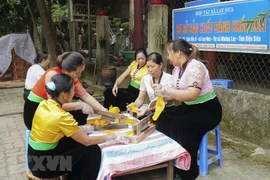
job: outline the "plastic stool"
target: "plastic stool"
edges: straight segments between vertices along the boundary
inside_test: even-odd
[[[199,166],[199,175],[202,176],[207,176],[208,172],[208,165],[217,160],[220,167],[222,167],[222,155],[221,146],[220,129],[218,125],[217,127],[212,130],[215,130],[216,142],[216,150],[214,150],[208,149],[208,132],[204,135],[202,141],[201,139],[200,148],[200,156],[198,161],[197,159],[197,162]],[[208,153],[212,154],[211,158],[208,159]]]
[[[211,82],[213,86],[216,86],[224,88],[234,89],[234,87],[233,80],[227,79],[212,79]]]
[[[31,131],[27,129],[26,130],[25,144],[26,148],[26,170],[28,170],[29,169],[28,164],[28,144]]]

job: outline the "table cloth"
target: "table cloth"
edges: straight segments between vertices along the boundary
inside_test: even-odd
[[[111,179],[112,174],[120,174],[131,171],[151,166],[165,162],[174,159],[174,166],[184,170],[188,170],[190,166],[190,161],[191,159],[189,153],[180,145],[175,141],[162,133],[156,130],[142,141],[137,144],[127,144],[129,145],[122,144],[108,145],[105,143],[99,145],[102,151],[102,156],[100,169],[97,180]],[[99,135],[102,133],[95,132],[91,136]],[[121,130],[122,131],[130,130],[130,128]]]

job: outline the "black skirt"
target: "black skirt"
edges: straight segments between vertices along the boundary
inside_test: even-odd
[[[29,130],[31,130],[33,118],[36,110],[39,104],[39,103],[34,102],[30,101],[27,97],[25,100],[24,106],[24,110],[23,114],[24,122],[26,126]]]
[[[51,178],[66,174],[68,175],[68,179],[84,179],[95,180],[98,174],[101,160],[101,151],[98,145],[85,146],[77,142],[70,138],[64,137],[60,141],[56,148],[49,150],[37,150],[33,149],[29,144],[28,147],[28,162],[29,168],[33,174],[35,176],[39,178]]]
[[[126,110],[126,106],[131,103],[135,101],[137,98],[139,94],[139,89],[134,88],[133,86],[129,85],[129,87],[127,89],[123,88],[119,88],[118,91],[118,93],[116,97],[112,94],[112,88],[110,87],[106,89],[105,88],[104,95],[104,104],[103,104],[105,108],[110,108],[108,107],[112,106],[110,105],[119,107],[120,111],[124,111]]]
[[[191,130],[198,129],[202,130],[204,135],[208,131],[214,128],[218,125],[221,120],[222,114],[222,110],[221,105],[217,97],[213,99],[201,104],[191,105],[187,105],[183,103],[181,105],[166,109],[166,111],[162,112],[157,122],[157,129],[162,132],[168,135],[179,142],[181,141],[178,136],[179,133],[175,133],[175,131],[182,130],[187,128]]]
[[[195,179],[198,175],[197,157],[197,153],[199,148],[202,137],[209,131],[215,128],[220,122],[222,118],[222,108],[220,103],[217,97],[206,102],[201,104],[191,105],[182,104],[173,108],[168,109],[161,114],[156,123],[158,130],[162,132],[176,141],[191,154],[191,166],[188,171],[184,171],[180,170],[178,172],[182,179]]]
[[[31,91],[32,90],[27,90],[25,87],[24,90],[23,97],[26,102],[28,96]]]

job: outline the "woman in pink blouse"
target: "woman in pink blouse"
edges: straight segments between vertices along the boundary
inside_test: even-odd
[[[157,129],[175,140],[185,148],[191,154],[191,166],[189,170],[185,171],[177,169],[175,171],[181,178],[181,180],[193,180],[197,178],[199,171],[197,163],[197,154],[202,138],[205,134],[205,133],[214,128],[220,123],[222,116],[222,108],[211,83],[208,70],[203,63],[195,59],[196,53],[196,49],[186,41],[182,39],[178,39],[170,42],[167,49],[168,54],[168,58],[174,67],[172,74],[173,76],[173,89],[160,84],[154,84],[153,87],[156,95],[161,95],[165,101],[172,100],[181,101],[182,105],[177,106],[161,113],[157,121]]]

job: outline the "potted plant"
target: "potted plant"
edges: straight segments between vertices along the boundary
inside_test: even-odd
[[[110,8],[109,6],[105,6],[102,8],[100,8],[97,10],[97,14],[100,15],[107,15],[108,12]]]
[[[150,3],[153,4],[164,4],[164,0],[150,0]]]
[[[126,36],[128,36],[130,28],[129,22],[123,22],[123,24],[122,22],[120,26],[122,29],[122,34]]]

